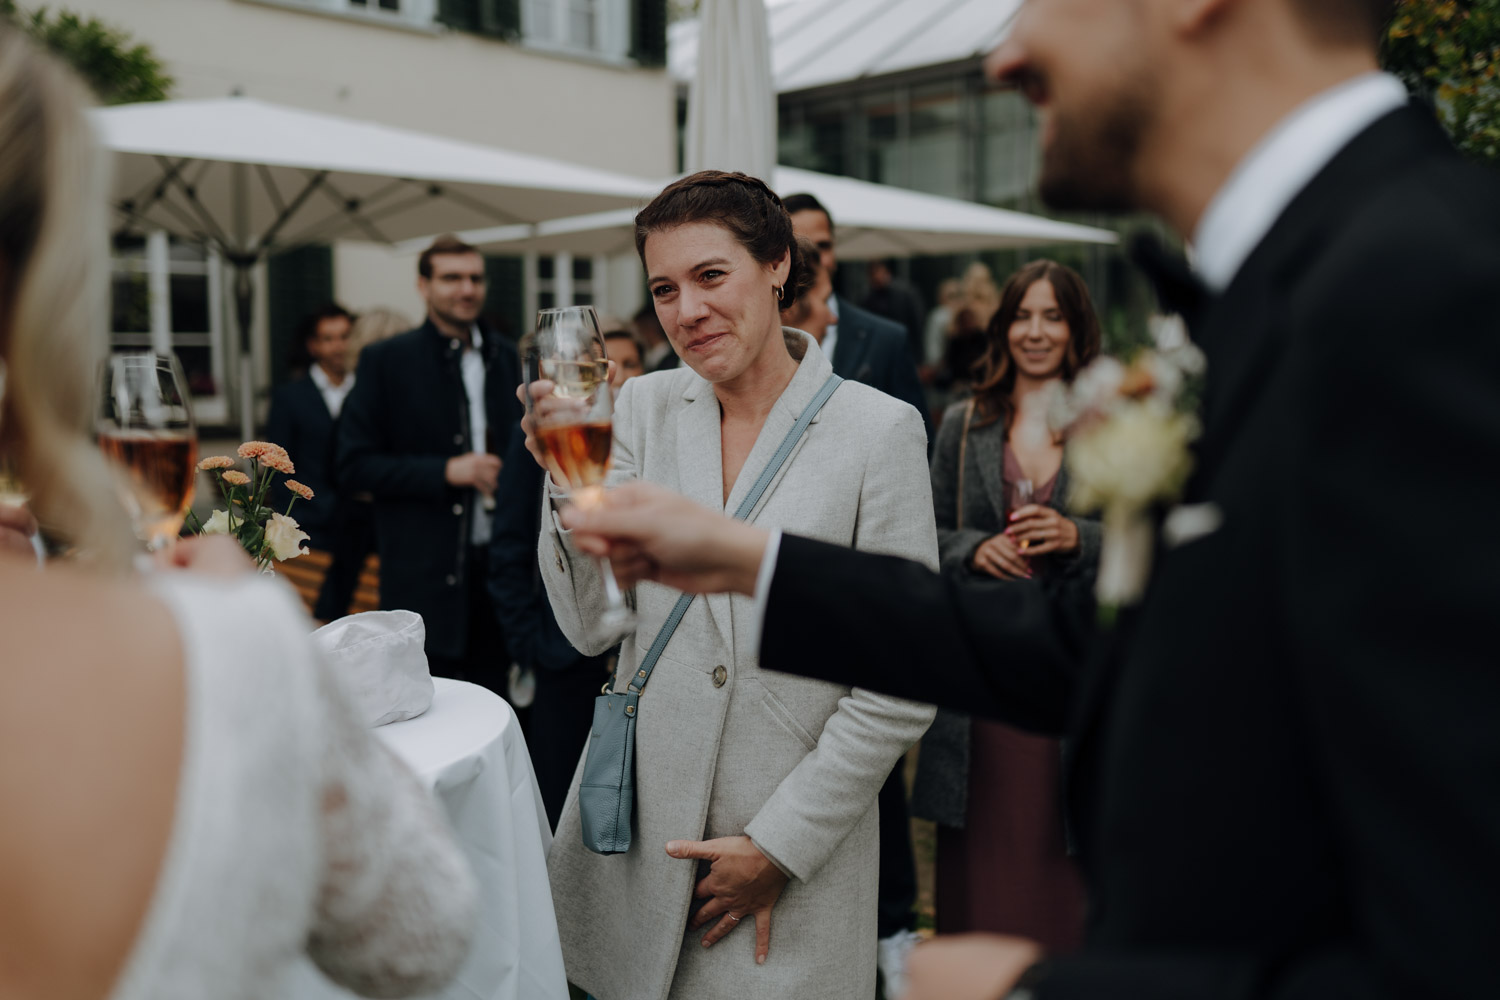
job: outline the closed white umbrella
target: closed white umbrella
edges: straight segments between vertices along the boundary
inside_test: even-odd
[[[781,166],[773,174],[772,187],[783,195],[801,192],[814,194],[829,210],[836,224],[839,259],[850,260],[949,254],[1060,244],[1117,244],[1118,234],[1106,230],[889,186]],[[548,254],[566,251],[580,255],[634,252],[633,211],[605,212],[529,225],[513,225],[464,233],[470,243],[499,252],[516,253],[526,251]]]
[[[239,406],[243,434],[251,436],[249,341],[253,267],[275,250],[347,237],[389,243],[428,234],[499,224],[527,223],[639,203],[656,192],[655,185],[626,176],[373,123],[275,105],[248,98],[160,102],[96,109],[90,114],[105,147],[117,154],[111,199],[123,230],[163,229],[177,236],[215,244],[236,269],[235,292],[241,351]]]
[[[774,88],[764,0],[702,0],[697,65],[689,95],[684,164],[690,173],[705,169],[737,170],[768,180],[777,164],[776,92]]]

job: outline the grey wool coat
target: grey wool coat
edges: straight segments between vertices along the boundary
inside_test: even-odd
[[[1003,480],[1005,429],[999,420],[983,426],[969,426],[967,448],[961,448],[967,400],[946,409],[933,450],[931,473],[942,572],[954,578],[987,581],[996,586],[1028,586],[1024,581],[1002,582],[971,570],[968,563],[979,545],[1005,528],[1006,495]],[[924,739],[913,790],[912,810],[915,815],[954,827],[963,827],[967,806],[970,719],[967,715],[942,709]],[[1080,546],[1076,554],[1055,559],[1055,571],[1066,575],[1093,574],[1097,569],[1102,533],[1098,519],[1069,514],[1078,526]],[[1071,479],[1065,462],[1054,486],[1049,506],[1064,512]],[[959,487],[960,451],[963,455],[962,496]],[[960,503],[963,516],[959,527]]]
[[[641,698],[636,737],[636,817],[631,850],[606,858],[582,846],[576,774],[548,859],[549,872],[569,979],[602,1000],[783,1000],[868,1000],[875,991],[879,789],[897,760],[924,732],[935,713],[931,706],[760,669],[756,603],[746,596],[716,595],[695,600],[660,659]],[[751,515],[754,524],[937,565],[923,423],[914,408],[861,384],[846,381],[834,393]],[[800,367],[768,418],[728,499],[723,499],[719,404],[711,386],[687,367],[636,378],[624,386],[616,405],[613,477],[639,477],[677,490],[707,506],[733,513],[801,412],[833,371],[813,340],[796,330],[784,332]],[[699,863],[667,857],[666,842],[746,835],[791,878],[772,913],[769,960],[761,967],[754,962],[755,927],[750,919],[709,950],[699,944],[706,929],[687,931]],[[573,548],[548,499],[538,551],[546,587],[563,633],[585,654],[603,651],[586,633],[604,605],[596,564]],[[640,628],[622,644],[618,687],[624,688],[679,595],[669,588],[644,582],[634,593]]]

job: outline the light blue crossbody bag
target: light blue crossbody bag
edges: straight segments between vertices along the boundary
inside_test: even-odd
[[[583,845],[589,850],[604,855],[628,852],[632,840],[634,804],[634,736],[641,695],[659,659],[695,597],[682,594],[640,664],[626,691],[615,693],[613,676],[595,704],[590,740],[586,750],[579,796]],[[744,499],[734,516],[742,521],[749,516],[815,418],[843,379],[832,374],[801,414]]]

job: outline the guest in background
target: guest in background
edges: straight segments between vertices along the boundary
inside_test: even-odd
[[[989,330],[989,346],[981,362],[973,399],[951,406],[941,423],[931,467],[942,571],[959,579],[986,580],[1001,587],[1040,587],[1039,577],[1060,574],[1092,576],[1097,567],[1101,531],[1097,520],[1064,516],[1069,479],[1061,442],[1048,428],[1045,407],[1048,387],[1059,381],[1068,382],[1099,353],[1100,328],[1086,285],[1075,271],[1046,259],[1027,264],[1006,283]],[[982,931],[1017,935],[1039,941],[1049,953],[1072,951],[1081,943],[1085,902],[1081,878],[1067,852],[1062,813],[1059,741],[942,709],[922,745],[912,811],[938,823],[936,906],[939,933]]]
[[[0,554],[0,875],[0,996],[126,1000],[203,997],[234,1000],[286,995],[286,976],[305,955],[338,983],[364,996],[429,995],[458,971],[474,931],[474,881],[430,795],[362,724],[307,637],[307,621],[287,588],[260,579],[234,541],[218,537],[177,543],[168,566],[143,578],[132,574],[133,539],[92,435],[92,415],[108,271],[105,196],[93,130],[81,111],[84,87],[0,23],[0,373],[0,446],[14,456],[41,518],[75,546],[81,557],[39,575],[34,559]]]
[[[833,315],[828,305],[828,299],[832,294],[831,278],[809,240],[799,239],[799,246],[811,275],[811,283],[806,292],[798,296],[781,310],[783,324],[808,334],[821,345],[833,320]]]
[[[947,278],[940,283],[937,294],[938,303],[927,316],[924,329],[924,381],[929,381],[935,373],[936,366],[941,363],[948,339],[951,334],[956,314],[963,302],[962,284],[958,278]]]
[[[495,527],[491,545],[489,590],[513,661],[534,674],[535,694],[529,712],[528,747],[550,826],[557,826],[571,781],[589,733],[594,701],[611,672],[615,651],[584,657],[568,641],[559,628],[539,573],[536,544],[541,528],[541,502],[545,473],[526,451],[524,434],[517,429],[508,448],[497,489]],[[641,345],[632,332],[617,329],[604,334],[606,350],[612,363],[611,388],[616,393],[629,379],[642,374]]]
[[[932,421],[912,357],[906,348],[906,334],[901,325],[875,315],[831,293],[827,300],[833,319],[820,345],[823,354],[830,359],[836,373],[845,378],[864,383],[913,406],[921,416],[930,442],[932,437]],[[812,194],[794,194],[783,199],[798,238],[808,240],[818,252],[822,266],[832,281],[837,269],[837,259],[834,222],[825,206]]]
[[[487,437],[506,442],[521,413],[514,391],[521,379],[514,347],[478,320],[485,295],[483,259],[477,250],[451,236],[442,236],[419,256],[417,286],[428,307],[426,321],[415,330],[366,346],[359,360],[358,377],[339,428],[339,467],[341,488],[373,495],[381,569],[380,590],[382,608],[416,610],[426,621],[428,658],[433,674],[473,681],[505,696],[508,658],[487,586],[487,563],[493,516],[489,508],[502,460],[487,451]]]
[[[634,331],[644,347],[643,362],[647,373],[678,368],[680,361],[655,312],[654,306],[648,302],[634,316],[632,322]]]
[[[345,401],[355,382],[350,372],[349,345],[353,315],[337,303],[328,303],[304,318],[298,326],[297,342],[308,360],[306,375],[276,387],[272,395],[266,430],[267,438],[288,449],[296,465],[298,479],[313,491],[313,498],[298,505],[298,523],[308,534],[310,547],[328,550],[333,547],[338,503],[334,471],[337,422]]]
[[[919,294],[908,284],[895,278],[893,260],[873,260],[866,266],[870,289],[860,304],[867,311],[895,322],[906,330],[908,349],[915,364],[922,365],[924,348],[924,322],[925,310]]]
[[[949,399],[968,397],[971,391],[976,367],[988,347],[987,331],[991,319],[999,307],[999,293],[989,268],[981,262],[974,262],[965,273],[962,283],[962,300],[954,317],[953,326],[935,384],[948,394]]]
[[[375,520],[372,495],[365,492],[348,493],[340,491],[333,520],[331,558],[312,613],[318,621],[328,622],[347,614],[367,558],[376,548]],[[350,331],[347,361],[350,372],[355,369],[359,355],[368,344],[384,340],[411,328],[412,322],[403,314],[387,307],[373,307],[363,311],[355,318]]]
[[[571,788],[548,864],[565,958],[573,981],[605,1000],[642,997],[867,1000],[876,992],[877,792],[895,763],[931,721],[928,706],[871,696],[856,688],[807,684],[759,669],[749,600],[693,601],[649,678],[636,730],[636,820],[631,850],[613,858],[590,853],[582,842],[578,786]],[[781,326],[778,303],[806,292],[808,279],[787,213],[769,187],[747,175],[705,170],[669,185],[636,219],[637,244],[664,328],[683,355],[684,368],[633,380],[621,390],[614,418],[613,480],[636,478],[689,490],[720,509],[736,509],[803,410],[828,382],[833,370],[810,335]],[[843,544],[936,560],[922,426],[911,408],[862,384],[839,384],[750,515],[754,523],[790,527]],[[548,501],[536,554],[563,633],[585,653],[602,654],[611,643],[589,635],[604,593],[597,563],[577,553]],[[668,587],[646,583],[634,592],[639,628],[622,643],[616,689],[623,691],[680,596]]]

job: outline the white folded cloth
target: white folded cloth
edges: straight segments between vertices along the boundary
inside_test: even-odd
[[[421,716],[431,705],[435,691],[425,652],[425,626],[420,614],[405,610],[365,612],[338,619],[316,630],[311,637],[353,698],[366,725],[376,727]]]

